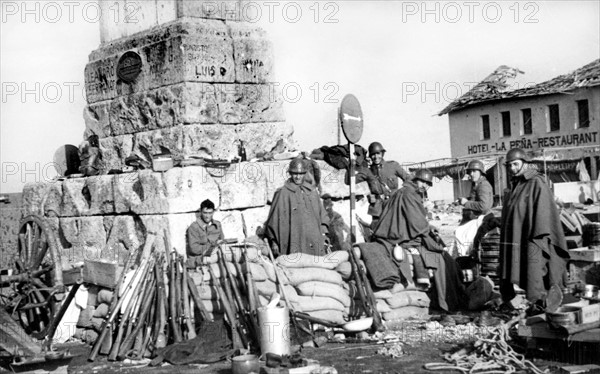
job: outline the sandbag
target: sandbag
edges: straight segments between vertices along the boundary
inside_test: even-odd
[[[81,310],[78,320],[76,324],[77,327],[87,328],[91,327],[91,320],[93,316],[95,309],[95,307],[91,306],[87,306],[86,308]]]
[[[91,328],[95,330],[97,332],[101,332],[103,324],[106,318],[94,317],[91,319]]]
[[[310,267],[308,268],[284,268],[284,273],[290,284],[294,286],[297,286],[303,283],[313,281],[317,281],[340,285],[343,283],[341,275],[335,271],[321,268]]]
[[[96,307],[99,303],[97,299],[98,297],[99,287],[94,285],[92,285],[88,287],[88,293],[87,306],[92,306]]]
[[[406,286],[401,283],[398,283],[393,286],[390,290],[391,293],[393,294],[410,290],[417,290],[415,283],[411,282],[406,285]]]
[[[254,283],[260,296],[265,296],[270,301],[271,296],[275,293],[279,293],[282,299],[285,298],[283,294],[279,292],[279,289],[275,282],[268,281]],[[286,296],[291,300],[289,301],[295,302],[298,296],[296,289],[292,286],[286,285],[284,287]]]
[[[386,301],[382,299],[378,299],[376,302],[376,310],[380,313],[384,313],[391,312],[392,310],[390,306]]]
[[[430,303],[430,299],[425,292],[417,291],[404,291],[393,294],[392,298],[387,299],[386,301],[392,309],[395,309],[407,306],[411,306],[428,307]]]
[[[212,285],[212,284],[205,283],[198,286],[196,286],[201,300],[215,300],[219,299],[218,291],[217,290],[216,286]]]
[[[256,282],[261,282],[266,280],[270,278],[269,277],[265,269],[262,264],[264,262],[257,262],[259,263],[251,262],[244,263],[244,264],[242,269],[249,271],[252,275],[253,280]],[[274,278],[273,281],[275,281]]]
[[[336,273],[337,271],[341,276],[343,280],[349,280],[352,276],[352,266],[351,264],[348,260],[347,262],[343,262],[338,265],[335,269]]]
[[[94,317],[99,317],[101,318],[106,317],[109,311],[109,304],[103,303],[101,304],[99,304],[94,311],[93,316]]]
[[[392,311],[383,313],[384,320],[388,321],[399,320],[403,320],[415,317],[419,318],[423,318],[429,315],[428,308],[424,307],[410,306],[398,308],[396,309],[392,309]]]
[[[342,312],[346,309],[342,303],[335,299],[326,297],[312,296],[298,296],[295,303],[298,307],[298,311],[307,312],[311,311],[328,310],[337,310]]]
[[[242,255],[243,251],[242,252],[243,247],[235,246],[225,246],[223,250],[225,257],[226,262],[230,262],[235,261],[239,263],[245,262],[244,256]],[[247,256],[247,260],[251,262],[257,262],[259,257],[257,248],[253,247],[247,247],[246,250]],[[219,261],[219,255],[216,251],[209,256],[205,256],[202,260],[202,264],[217,264]]]
[[[302,253],[297,253],[279,256],[276,260],[277,263],[283,266],[293,268],[297,268],[314,267],[323,268],[331,270],[335,269],[340,264],[349,260],[349,254],[345,251],[336,251],[324,256],[318,256]]]
[[[343,324],[347,322],[344,318],[344,314],[342,311],[334,310],[321,310],[319,311],[313,311],[307,312],[310,316],[318,318],[329,322],[339,324]]]
[[[89,345],[94,344],[97,339],[99,335],[98,332],[97,332],[90,328],[77,328],[73,336],[75,338],[79,339]]]
[[[382,290],[374,292],[374,295],[376,299],[387,299],[392,298],[393,295],[390,290]],[[355,296],[358,297],[358,295]]]
[[[341,302],[345,307],[349,307],[351,302],[350,296],[348,294],[343,288],[338,285],[334,284],[323,282],[310,281],[312,282],[306,282],[301,284],[296,287],[299,295],[306,296],[320,296],[333,298]]]
[[[97,304],[105,303],[107,304],[111,304],[113,297],[113,291],[112,291],[108,289],[102,289],[98,291],[97,296]]]
[[[211,266],[212,271],[214,272],[215,276],[221,278],[221,273],[219,264],[210,264],[212,265],[201,266],[199,271],[192,269],[188,269],[188,275],[194,282],[194,284],[198,285],[211,281],[210,273],[207,266]],[[226,265],[230,272],[234,277],[238,275],[234,264],[230,262],[226,262]],[[227,276],[227,274],[224,275]]]

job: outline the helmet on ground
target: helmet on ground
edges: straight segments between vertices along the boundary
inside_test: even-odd
[[[428,169],[420,169],[415,172],[415,177],[412,179],[419,180],[425,182],[431,186],[432,186],[433,182],[433,173]]]
[[[303,160],[304,159],[296,158],[290,162],[288,172],[291,174],[304,174],[307,172],[307,168]]]
[[[381,152],[381,153],[386,152],[386,151],[380,142],[374,142],[370,144],[368,149],[369,155],[369,156],[373,154]]]
[[[466,168],[467,172],[469,170],[479,170],[482,174],[485,172],[484,163],[479,160],[471,160],[468,164]]]
[[[527,156],[523,150],[519,148],[514,148],[510,150],[509,150],[506,156],[506,162],[507,164],[516,160],[522,160],[523,162],[527,162],[528,160]]]

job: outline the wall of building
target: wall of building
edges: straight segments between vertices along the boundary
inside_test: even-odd
[[[506,153],[509,149],[519,147],[529,151],[562,147],[598,145],[600,141],[600,87],[580,89],[571,94],[559,94],[543,96],[479,105],[449,114],[449,119],[452,157],[481,156],[488,156],[497,153]],[[553,104],[559,104],[560,131],[547,132],[548,115],[547,106]],[[590,125],[586,128],[578,128],[578,113],[576,101],[588,99]],[[525,108],[531,108],[533,133],[529,135],[522,135],[522,122],[521,111]],[[502,119],[501,112],[510,111],[511,127],[511,137],[502,137]],[[482,140],[481,115],[489,115],[490,121],[490,139]]]

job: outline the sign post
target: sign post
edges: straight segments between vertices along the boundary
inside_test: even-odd
[[[349,94],[344,97],[340,106],[338,119],[344,135],[348,142],[350,163],[348,172],[350,179],[349,189],[350,195],[350,215],[349,220],[351,231],[350,237],[351,246],[353,245],[356,237],[356,224],[354,219],[356,183],[355,168],[355,144],[361,139],[364,124],[362,111],[358,100],[353,94]]]

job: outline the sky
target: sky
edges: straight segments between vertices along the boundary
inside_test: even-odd
[[[404,162],[418,162],[450,157],[450,138],[447,116],[436,116],[439,111],[501,65],[508,65],[526,72],[515,80],[515,88],[531,83],[537,83],[574,70],[600,57],[600,1],[356,1],[252,1],[252,22],[264,28],[274,45],[275,80],[283,90],[286,119],[295,127],[295,138],[301,150],[310,151],[323,145],[338,144],[337,111],[343,96],[351,92],[359,99],[364,116],[364,133],[359,143],[366,147],[371,141],[381,141],[387,150],[386,158]],[[2,85],[0,120],[0,161],[2,169],[1,193],[20,192],[25,183],[51,179],[55,174],[52,162],[55,151],[64,144],[78,145],[84,138],[83,110],[85,106],[84,71],[89,53],[100,46],[100,24],[94,17],[94,6],[85,1],[0,1],[0,78]]]

